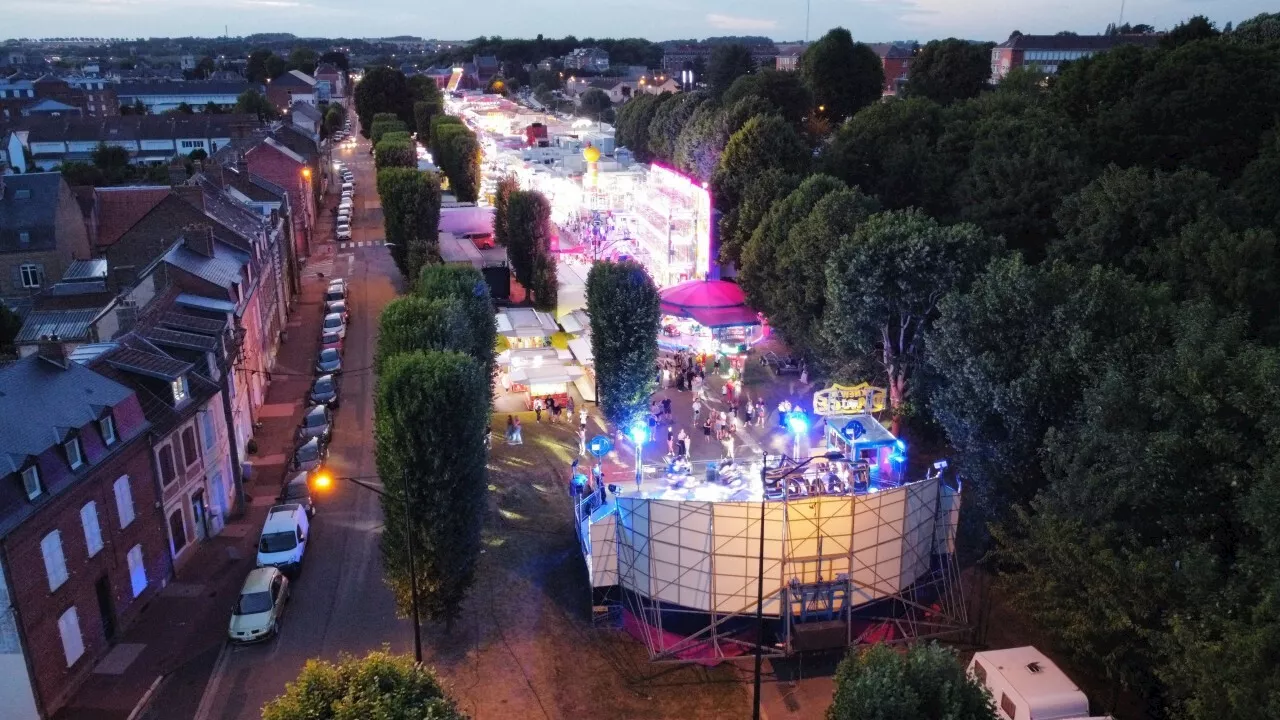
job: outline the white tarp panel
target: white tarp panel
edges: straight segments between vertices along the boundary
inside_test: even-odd
[[[954,513],[958,511],[958,495],[944,495],[943,508],[950,508],[948,497],[957,498],[953,510],[940,510],[936,478],[885,491],[857,496],[831,496],[765,503],[764,588],[766,615],[779,614],[779,591],[794,578],[802,583],[834,580],[843,574],[852,578],[855,605],[895,595],[929,572],[933,543],[939,532],[949,532],[949,547],[954,545]],[[619,585],[650,597],[692,609],[730,613],[751,612],[755,610],[760,557],[761,507],[758,502],[708,502],[622,497],[617,500],[616,536],[604,517],[591,526],[593,585],[602,586],[613,569]],[[616,565],[609,566],[608,542],[617,537]],[[951,529],[941,528],[945,518]]]
[[[940,488],[938,509],[935,526],[934,541],[934,553],[955,553],[956,534],[959,520],[960,500],[960,493],[943,482]]]
[[[589,570],[593,587],[605,587],[618,584],[616,529],[617,513],[608,513],[595,522],[584,520],[590,524],[590,544],[591,552]]]

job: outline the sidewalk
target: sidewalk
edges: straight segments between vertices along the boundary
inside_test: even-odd
[[[243,515],[197,549],[195,558],[152,599],[136,621],[121,637],[63,710],[56,715],[57,720],[126,720],[138,709],[135,719],[167,720],[193,717],[218,654],[225,642],[229,612],[246,574],[254,565],[256,543],[266,512],[278,495],[312,378],[311,367],[318,349],[323,296],[333,259],[332,242],[319,243],[302,272],[302,289],[287,325],[289,340],[280,346],[265,402],[258,411],[259,426],[255,432],[259,452],[243,459],[253,467],[244,484],[246,502]]]

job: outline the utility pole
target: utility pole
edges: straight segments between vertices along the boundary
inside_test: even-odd
[[[760,533],[758,555],[756,630],[754,665],[753,707],[753,720],[761,720],[761,698],[762,664],[763,660],[762,647],[764,636],[763,600],[765,533],[766,497],[764,493],[767,470],[767,451],[762,450],[761,484],[760,523]]]
[[[810,25],[810,18],[811,0],[806,0],[806,12],[805,35],[805,42],[807,46],[809,41]]]

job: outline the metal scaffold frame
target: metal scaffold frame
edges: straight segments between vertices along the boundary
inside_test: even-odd
[[[847,645],[870,641],[898,642],[957,636],[968,630],[969,620],[955,555],[955,537],[960,493],[936,476],[898,488],[903,495],[878,503],[875,495],[793,499],[746,503],[666,502],[623,497],[617,501],[614,534],[618,588],[609,599],[631,612],[653,663],[710,662],[749,658],[760,640],[765,657],[783,657],[802,650],[796,642],[809,620],[822,620],[825,627],[843,624]],[[758,548],[762,528],[774,549],[765,551],[764,614],[776,628],[771,637],[755,638]],[[715,519],[726,515],[734,528],[721,533]],[[678,536],[678,546],[652,538]]]

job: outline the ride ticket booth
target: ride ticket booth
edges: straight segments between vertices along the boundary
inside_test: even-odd
[[[905,445],[880,423],[873,413],[882,412],[886,406],[887,392],[883,389],[864,383],[851,386],[837,385],[815,392],[813,400],[814,413],[825,418],[824,438],[826,449],[841,452],[847,460],[852,479],[851,483],[856,487],[866,487],[871,491],[902,484],[905,464]]]

